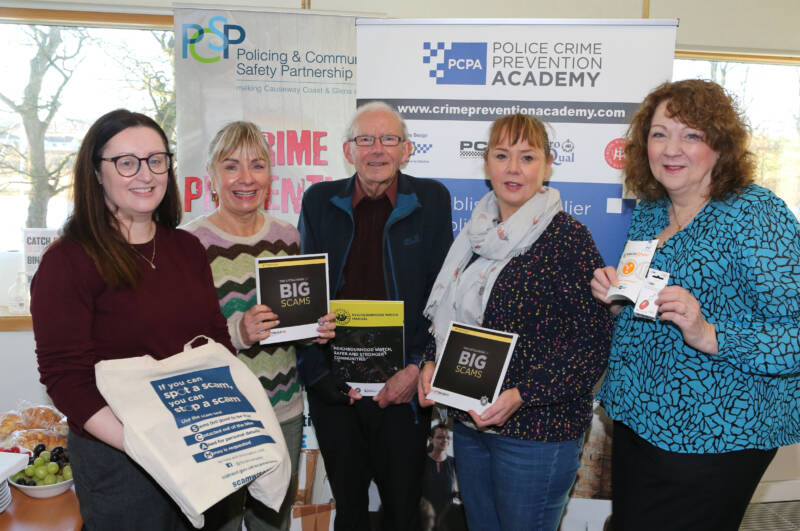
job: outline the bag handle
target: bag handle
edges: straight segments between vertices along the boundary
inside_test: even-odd
[[[197,340],[204,339],[206,340],[206,344],[211,344],[215,342],[213,339],[203,334],[201,334],[196,336],[184,345],[184,352],[189,350],[195,348],[193,345]]]

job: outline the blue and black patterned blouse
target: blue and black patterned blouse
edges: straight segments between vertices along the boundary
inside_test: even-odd
[[[624,423],[649,442],[665,450],[687,453],[719,453],[750,448],[767,449],[800,442],[800,224],[784,203],[771,192],[753,184],[728,200],[711,200],[689,225],[669,239],[655,254],[651,267],[671,273],[669,283],[684,287],[699,301],[704,317],[716,327],[719,355],[704,354],[684,344],[680,330],[671,323],[633,318],[631,305],[626,306],[617,320],[609,366],[599,397],[610,417]],[[668,199],[640,203],[634,213],[627,238],[635,240],[653,239],[668,223]]]

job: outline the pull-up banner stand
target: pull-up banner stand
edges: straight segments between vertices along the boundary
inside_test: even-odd
[[[510,113],[528,113],[547,123],[554,162],[549,184],[560,191],[564,210],[589,228],[606,263],[616,266],[623,247],[635,200],[623,199],[622,175],[624,136],[633,115],[647,93],[662,82],[671,80],[677,20],[388,20],[360,19],[356,20],[358,65],[357,104],[380,99],[393,104],[406,119],[414,150],[405,171],[411,175],[438,179],[451,191],[454,233],[463,229],[475,204],[489,189],[484,173],[483,160],[491,121]],[[586,439],[579,474],[561,524],[562,529],[602,529],[610,510],[610,422],[597,405]]]
[[[624,134],[643,97],[655,86],[671,79],[677,20],[482,20],[464,19],[392,20],[360,19],[356,20],[358,65],[357,104],[380,99],[393,104],[407,120],[414,151],[405,171],[414,176],[435,178],[446,184],[452,195],[454,231],[458,232],[468,220],[474,205],[488,190],[482,163],[490,123],[498,117],[516,112],[534,115],[550,125],[550,146],[555,159],[549,184],[561,191],[564,210],[589,227],[607,264],[617,264],[634,204],[632,200],[622,200],[621,172]]]
[[[296,225],[305,188],[318,181],[336,179],[351,175],[341,149],[343,130],[355,107],[355,18],[351,16],[248,10],[228,10],[187,7],[175,7],[175,59],[177,104],[179,185],[184,202],[184,222],[213,210],[206,164],[208,146],[215,133],[228,122],[239,120],[255,122],[266,136],[272,152],[272,185],[265,208],[272,215]]]

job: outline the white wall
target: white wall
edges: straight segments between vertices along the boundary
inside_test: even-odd
[[[800,17],[800,2],[796,0],[660,0],[650,0],[650,18],[679,18],[680,24],[677,35],[677,49],[685,50],[769,53],[800,56],[800,40],[797,36],[796,24]],[[644,0],[503,0],[312,0],[311,5],[314,10],[348,12],[396,18],[446,18],[450,17],[479,18],[641,18]],[[134,6],[130,0],[88,0],[81,5],[69,0],[54,0],[45,2],[21,0],[0,0],[0,6],[15,7],[68,8],[80,5],[87,9],[141,12],[149,9],[168,14],[173,3],[171,0],[143,0]],[[252,6],[262,8],[300,9],[302,0],[194,0],[190,4],[214,7]]]
[[[779,54],[800,56],[800,39],[797,32],[797,23],[800,18],[800,2],[796,0],[709,0],[705,1],[691,0],[650,0],[650,18],[680,18],[680,24],[677,36],[677,49],[682,50],[718,51],[742,53]]]
[[[0,412],[16,409],[20,399],[39,404],[47,404],[51,403],[43,387],[39,382],[39,378],[34,348],[34,341],[32,332],[0,332],[0,376]]]

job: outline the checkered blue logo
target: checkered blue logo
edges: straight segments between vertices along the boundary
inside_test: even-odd
[[[486,85],[487,42],[453,42],[448,45],[444,42],[423,42],[423,63],[432,67],[429,71],[429,77],[435,78],[437,84]]]
[[[412,140],[412,150],[410,155],[413,156],[419,154],[426,154],[432,148],[432,144],[421,143],[413,142]]]

